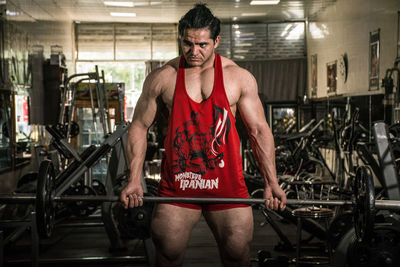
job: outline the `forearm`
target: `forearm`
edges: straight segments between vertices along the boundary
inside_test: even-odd
[[[249,133],[250,139],[251,141],[253,154],[258,164],[259,169],[262,176],[266,185],[278,184],[276,175],[275,156],[275,149],[273,136],[268,126],[266,125],[262,125],[257,127],[250,130]]]
[[[130,130],[129,128],[126,149],[126,155],[128,168],[130,171],[129,182],[135,181],[137,182],[141,180],[142,170],[147,148],[147,130],[136,125],[131,125]]]

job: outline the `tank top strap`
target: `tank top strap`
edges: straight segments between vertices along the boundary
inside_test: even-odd
[[[218,91],[222,90],[220,89],[224,90],[223,75],[222,66],[221,57],[219,54],[215,53],[215,64],[214,62],[215,70],[215,85]]]
[[[185,87],[185,60],[184,56],[181,56],[180,58],[178,70],[176,82],[175,92],[178,88],[178,91],[183,91]]]
[[[183,55],[181,57],[180,55],[179,68],[180,69],[185,67],[185,59]]]

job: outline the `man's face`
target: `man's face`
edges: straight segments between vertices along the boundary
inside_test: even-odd
[[[207,27],[202,29],[186,29],[183,34],[181,38],[181,45],[183,54],[188,65],[194,67],[201,66],[205,63],[213,56],[214,50],[218,47],[220,36],[217,37],[215,41],[210,37],[210,31]]]

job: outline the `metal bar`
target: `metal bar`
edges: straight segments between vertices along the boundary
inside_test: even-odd
[[[78,257],[80,256],[73,257],[69,257],[47,258],[43,258],[39,259],[39,264],[54,264],[59,263],[63,264],[68,263],[70,264],[75,263],[98,263],[102,262],[106,263],[133,262],[137,263],[138,262],[145,262],[147,257],[139,255],[135,256],[135,255],[120,256],[116,255],[117,256],[92,256]],[[19,258],[17,259],[13,259],[7,260],[6,264],[14,265],[19,266],[23,264],[25,265],[31,262],[31,260],[27,258]]]
[[[209,203],[218,204],[264,204],[267,199],[247,198],[194,198],[172,197],[143,196],[143,202],[164,203],[179,203],[202,204],[211,204]],[[119,196],[111,195],[107,196],[107,195],[92,196],[86,195],[69,195],[67,196],[54,196],[53,199],[56,202],[73,202],[78,201],[97,202],[116,202],[120,201]],[[337,206],[354,205],[354,202],[350,200],[318,200],[306,199],[302,200],[296,199],[287,199],[286,205],[298,205],[302,206],[307,205],[316,205]],[[0,194],[0,203],[11,203],[34,202],[37,197],[33,195],[23,194],[14,195],[4,194]],[[400,209],[400,201],[394,200],[375,200],[375,207],[379,209]]]
[[[36,195],[30,194],[16,194],[18,195],[10,194],[0,194],[0,203],[3,204],[8,204],[27,203],[33,203],[36,199]]]
[[[196,198],[166,197],[148,196],[144,196],[143,199],[144,202],[162,203],[179,203],[202,204],[211,204],[209,203],[218,204],[264,204],[267,199],[235,198]],[[56,201],[64,202],[75,201],[90,201],[116,202],[120,201],[119,196],[58,196],[53,198]],[[287,202],[288,205],[325,205],[334,206],[353,205],[353,201],[335,200],[308,200],[288,199]],[[399,206],[400,210],[400,202],[397,202]]]

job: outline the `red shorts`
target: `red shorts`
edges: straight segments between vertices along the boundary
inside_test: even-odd
[[[230,209],[244,207],[248,207],[251,205],[243,204],[197,204],[179,203],[167,203],[175,206],[192,209],[198,210],[211,211],[217,211]]]

